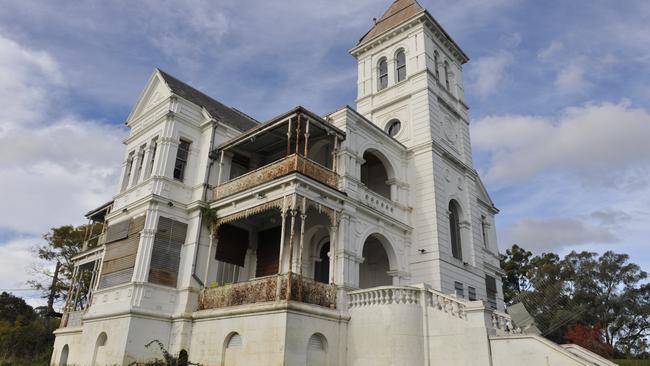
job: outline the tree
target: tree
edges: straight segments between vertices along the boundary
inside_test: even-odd
[[[36,314],[31,306],[26,303],[23,299],[6,292],[2,292],[0,295],[0,321],[4,321],[12,323],[17,322],[28,322],[32,321],[36,318]]]
[[[530,289],[531,284],[530,277],[532,268],[530,262],[532,256],[532,252],[526,250],[515,244],[511,248],[506,250],[506,254],[501,256],[501,268],[505,270],[506,275],[503,279],[503,285],[504,301],[508,304],[512,304],[517,297],[524,292]]]
[[[87,229],[94,229],[94,226],[83,225],[76,227],[69,225],[53,228],[47,233],[43,237],[46,243],[35,248],[35,255],[42,261],[41,265],[35,268],[35,278],[29,281],[28,284],[43,293],[43,297],[46,298],[52,294],[54,302],[60,303],[66,299],[73,275],[74,265],[71,259],[81,251]],[[60,263],[60,268],[56,280],[54,282],[56,262]],[[53,309],[49,309],[50,314]]]
[[[565,339],[570,342],[592,351],[604,357],[610,357],[612,353],[612,347],[606,343],[603,338],[603,333],[600,324],[597,324],[593,326],[586,326],[579,323],[574,323],[567,331],[565,335]]]

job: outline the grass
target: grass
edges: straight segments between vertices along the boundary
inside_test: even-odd
[[[650,360],[645,360],[625,359],[615,359],[611,361],[621,366],[650,366]]]

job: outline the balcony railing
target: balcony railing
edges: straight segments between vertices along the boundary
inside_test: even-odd
[[[338,181],[336,173],[320,165],[297,154],[293,154],[284,158],[235,178],[227,182],[221,184],[214,189],[213,199],[219,199],[271,181],[275,179],[294,172],[300,173],[315,180],[336,189]]]
[[[98,234],[85,241],[82,245],[82,252],[83,252],[101,245],[105,243],[106,239],[106,233],[101,233],[103,234]]]
[[[287,298],[288,275],[278,276],[274,275],[238,283],[230,284],[220,287],[205,289],[200,294],[200,309],[215,309],[250,304],[274,301]],[[291,277],[291,300],[325,307],[334,308],[336,301],[336,292],[334,286],[314,281],[306,278],[302,278],[302,285],[298,275],[294,274]],[[280,282],[280,292],[278,298],[277,287]]]

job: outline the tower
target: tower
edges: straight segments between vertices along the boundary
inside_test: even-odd
[[[350,52],[358,60],[357,111],[404,145],[409,150],[410,192],[410,204],[413,208],[412,225],[414,229],[413,249],[410,255],[410,270],[412,283],[426,282],[443,291],[454,293],[469,299],[486,298],[494,305],[501,301],[500,272],[494,222],[494,216],[497,212],[473,166],[469,130],[468,107],[465,102],[462,74],[464,64],[469,61],[468,57],[427,10],[414,0],[396,0]]]

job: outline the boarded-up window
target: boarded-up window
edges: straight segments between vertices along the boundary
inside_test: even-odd
[[[491,308],[496,309],[497,307],[496,299],[497,297],[497,289],[496,280],[493,276],[486,275],[486,281],[487,299],[488,303]]]
[[[164,217],[159,217],[158,226],[155,234],[149,274],[149,282],[174,287],[176,286],[180,261],[180,253],[185,240],[187,229],[187,224]]]
[[[141,216],[130,220],[126,220],[109,226],[107,230],[107,242],[102,267],[102,271],[99,283],[99,288],[105,288],[129,282],[132,278],[140,237],[140,232],[144,229],[145,216]]]
[[[256,277],[260,277],[277,274],[279,261],[281,227],[278,227],[262,231],[258,233],[257,264],[256,273]]]
[[[248,231],[228,224],[224,224],[219,228],[217,248],[215,259],[224,262],[236,265],[242,267],[244,266],[246,253],[248,246],[248,242],[249,238]]]

